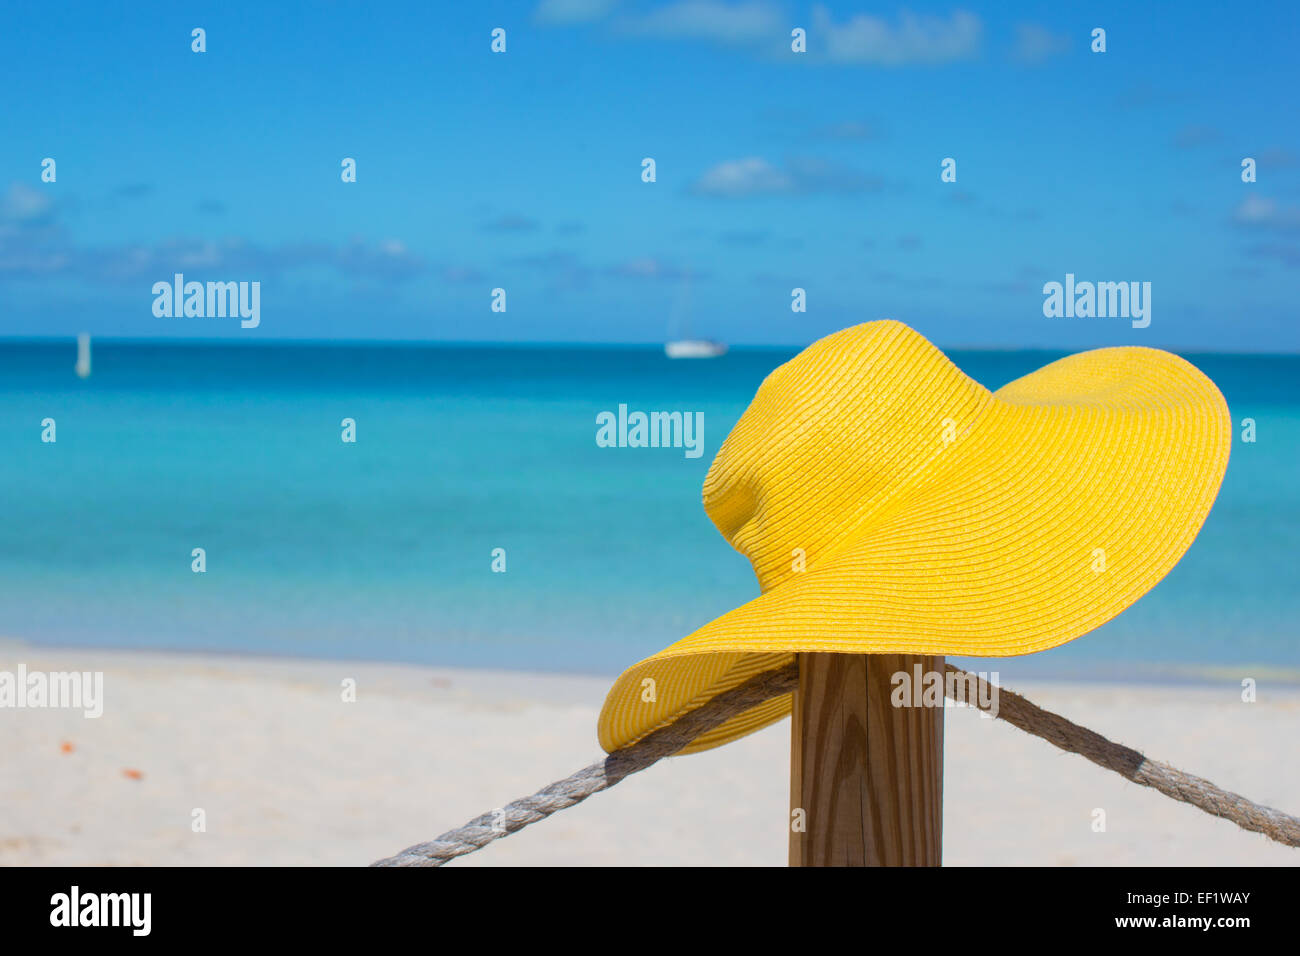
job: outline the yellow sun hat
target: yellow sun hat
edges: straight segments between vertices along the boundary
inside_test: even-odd
[[[786,666],[797,652],[1012,656],[1052,649],[1092,630],[1119,614],[1160,581],[1188,549],[1214,503],[1232,445],[1229,410],[1217,387],[1193,365],[1171,353],[1143,347],[1106,348],[1068,356],[992,392],[964,374],[923,336],[895,320],[853,326],[818,341],[770,374],[718,452],[702,487],[705,510],[721,532],[754,566],[762,594],[622,673],[608,694],[597,724],[600,743],[609,752],[625,747],[760,672]],[[704,751],[758,730],[790,713],[789,694],[769,700],[698,737],[681,753]]]

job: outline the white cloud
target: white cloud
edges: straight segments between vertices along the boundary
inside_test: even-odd
[[[625,261],[615,266],[610,271],[614,274],[631,277],[648,278],[656,278],[673,277],[679,274],[679,270],[654,257],[644,256]]]
[[[766,195],[799,194],[834,192],[847,193],[878,189],[884,184],[878,178],[865,175],[853,169],[811,157],[792,157],[780,168],[758,156],[720,162],[709,169],[692,185],[691,190],[694,194],[728,198],[735,198]]]
[[[56,275],[84,281],[127,282],[168,275],[177,270],[208,270],[234,275],[273,275],[298,269],[325,268],[359,279],[400,281],[426,272],[425,262],[399,239],[387,238],[373,244],[357,238],[345,244],[303,242],[264,247],[235,236],[221,239],[175,237],[152,243],[132,242],[90,247],[77,242],[60,224],[56,209],[46,195],[23,184],[14,184],[0,203],[0,278],[35,278]]]
[[[1012,58],[1027,64],[1039,64],[1065,51],[1069,46],[1068,38],[1054,33],[1039,25],[1022,23],[1016,26],[1016,40]]]
[[[594,22],[605,18],[617,5],[618,0],[542,0],[534,12],[534,21],[544,24],[573,24]]]
[[[639,16],[625,18],[617,25],[623,33],[653,37],[709,40],[732,44],[745,44],[778,37],[788,37],[790,28],[779,7],[766,0],[742,0],[730,3],[723,0],[679,0]]]
[[[1181,149],[1192,149],[1211,144],[1220,139],[1221,135],[1217,129],[1204,125],[1189,125],[1181,128],[1175,135],[1173,141],[1174,146]]]
[[[947,16],[900,13],[894,21],[868,14],[857,14],[838,24],[825,4],[813,5],[810,24],[790,17],[776,0],[673,0],[667,4],[641,12],[629,12],[608,19],[611,31],[626,36],[703,41],[747,48],[756,54],[788,60],[790,30],[796,26],[809,26],[807,59],[878,66],[931,65],[972,58],[979,53],[983,31],[982,21],[974,13],[958,10]],[[562,24],[589,23],[609,17],[614,0],[543,0],[534,13],[539,22]],[[1039,27],[1021,28],[1021,53],[1032,59],[1054,51],[1058,38]]]
[[[878,131],[873,127],[865,122],[854,120],[846,120],[832,125],[822,130],[822,134],[832,139],[843,140],[870,140],[878,138]]]
[[[1300,206],[1279,204],[1275,199],[1252,194],[1243,199],[1235,209],[1233,218],[1240,225],[1277,229],[1288,231],[1300,229]]]
[[[982,38],[983,26],[977,15],[964,11],[956,11],[949,17],[914,14],[904,11],[893,26],[883,18],[861,13],[840,24],[835,24],[826,5],[818,4],[813,8],[813,28],[809,36],[809,48],[812,53],[819,47],[826,57],[835,62],[890,66],[914,64],[936,64],[972,58],[978,53]]]
[[[6,220],[17,222],[29,222],[41,219],[50,209],[52,204],[50,198],[44,191],[19,182],[13,182],[0,205],[0,223]]]
[[[701,194],[731,197],[784,193],[793,191],[794,183],[791,177],[762,158],[750,157],[741,159],[724,161],[707,170],[693,186],[693,191]]]

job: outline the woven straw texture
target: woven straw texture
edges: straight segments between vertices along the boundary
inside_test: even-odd
[[[855,326],[822,339],[770,374],[714,460],[704,484],[704,508],[726,539],[752,562],[762,594],[624,672],[608,693],[598,724],[599,743],[612,753],[761,672],[785,666],[796,652],[1011,656],[1051,649],[1086,633],[1116,616],[1161,580],[1191,545],[1213,503],[1231,451],[1231,422],[1225,401],[1213,383],[1190,363],[1168,352],[1138,347],[1107,348],[1069,356],[992,392],[965,375],[926,339],[900,322],[882,321]],[[746,735],[790,713],[789,694],[749,710],[698,737],[682,753],[703,751]]]

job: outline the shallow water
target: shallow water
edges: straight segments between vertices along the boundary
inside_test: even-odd
[[[37,642],[388,659],[452,665],[599,672],[618,671],[758,593],[748,563],[723,541],[702,511],[699,488],[712,457],[766,373],[794,352],[744,349],[704,362],[668,361],[658,349],[152,345],[96,343],[90,379],[75,378],[73,344],[0,344],[0,635]],[[1120,618],[1063,648],[1013,661],[966,662],[1007,675],[1187,678],[1248,665],[1256,676],[1299,671],[1297,552],[1300,357],[1188,356],[1220,385],[1237,421],[1256,419],[1257,442],[1236,442],[1222,493],[1198,541],[1169,577]],[[595,416],[622,403],[631,409],[704,412],[703,455],[689,459],[681,448],[598,448]],[[996,387],[1057,357],[1041,352],[953,352],[953,361],[986,385]],[[41,419],[56,420],[57,443],[41,442]],[[206,549],[206,573],[191,572],[192,548]],[[344,417],[357,422],[356,444],[339,439]],[[506,574],[491,572],[494,548],[505,548]]]

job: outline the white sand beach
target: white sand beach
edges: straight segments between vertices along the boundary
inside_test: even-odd
[[[26,647],[0,645],[0,671],[104,671],[104,713],[96,720],[65,709],[0,709],[6,751],[0,776],[0,865],[362,865],[447,830],[582,767],[600,755],[594,730],[607,679],[360,663]],[[1120,778],[1003,723],[950,707],[946,720],[944,859],[947,865],[1297,865],[1300,853]],[[723,749],[665,761],[576,806],[451,865],[785,865],[787,849],[788,720]],[[1034,683],[1012,686],[1031,700],[1156,758],[1278,809],[1300,813],[1300,762],[1295,761],[1300,692],[1260,681],[1257,703],[1242,704],[1236,682],[1214,687]],[[342,702],[341,681],[356,680],[356,702]],[[194,809],[205,811],[206,832],[191,829]],[[1095,808],[1106,811],[1106,832],[1092,829]]]

